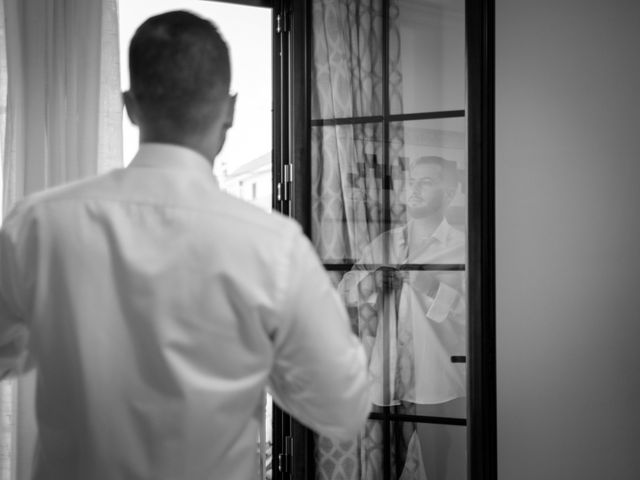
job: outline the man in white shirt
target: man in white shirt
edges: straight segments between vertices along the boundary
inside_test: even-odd
[[[380,406],[394,406],[397,413],[464,417],[464,406],[461,399],[466,396],[465,364],[452,362],[452,356],[466,356],[466,317],[464,291],[464,273],[460,271],[438,271],[439,264],[460,265],[465,263],[465,234],[450,225],[444,214],[457,193],[458,184],[456,163],[437,156],[424,156],[411,161],[406,196],[408,220],[406,225],[385,232],[373,240],[362,252],[355,267],[344,276],[338,288],[356,318],[354,320],[368,356],[372,404]],[[440,438],[434,442],[436,449],[423,446],[414,423],[404,421],[402,436],[393,437],[396,444],[395,467],[400,479],[424,479],[443,475],[448,456],[446,450],[451,440]],[[362,441],[364,450],[370,451],[383,447],[376,437],[375,426],[371,425]],[[380,465],[364,464],[362,470],[373,472]],[[436,434],[446,438],[448,432]]]
[[[365,355],[357,337],[351,333],[345,309],[310,244],[295,222],[276,214],[270,215],[219,190],[211,168],[233,120],[235,97],[229,95],[230,68],[227,48],[213,24],[187,12],[171,12],[148,19],[137,31],[130,46],[131,89],[124,97],[131,120],[140,127],[140,148],[129,167],[32,195],[20,202],[7,217],[0,231],[0,373],[32,365],[37,371],[37,414],[39,441],[34,478],[38,480],[248,480],[257,472],[255,449],[265,387],[269,387],[277,403],[309,427],[338,441],[353,438],[364,425],[369,409]]]
[[[386,232],[377,237],[362,252],[353,270],[344,276],[339,286],[347,305],[358,308],[361,314],[359,330],[370,359],[370,372],[373,378],[372,402],[378,405],[398,405],[401,401],[419,404],[440,404],[466,395],[465,366],[451,362],[451,356],[463,356],[466,352],[466,316],[464,306],[464,273],[457,271],[438,271],[438,264],[461,265],[465,263],[465,234],[450,225],[445,216],[446,211],[457,192],[457,172],[455,163],[436,156],[427,156],[412,160],[409,172],[407,195],[407,211],[409,219],[406,225]],[[386,342],[390,344],[388,359],[388,382],[382,382],[384,341],[383,327],[386,322],[389,326]],[[376,319],[364,320],[362,312],[376,312]],[[407,355],[411,357],[402,362],[397,359]],[[426,265],[430,270],[422,269]]]

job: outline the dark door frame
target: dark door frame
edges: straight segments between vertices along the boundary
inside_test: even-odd
[[[274,6],[274,0],[203,0],[206,1],[213,1],[217,3],[227,3],[248,6],[260,7],[271,8]]]
[[[495,184],[494,138],[495,118],[495,45],[494,38],[495,0],[466,0],[466,25],[468,93],[468,156],[469,234],[468,247],[469,271],[468,275],[469,295],[468,389],[469,393],[468,414],[468,464],[470,480],[497,480],[496,340],[495,317]]]

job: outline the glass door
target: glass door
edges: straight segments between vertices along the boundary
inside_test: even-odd
[[[293,453],[293,476],[277,478],[351,479],[452,480],[494,478],[492,460],[495,456],[495,408],[491,328],[491,256],[478,253],[491,247],[491,163],[490,112],[486,98],[490,93],[490,2],[455,0],[307,0],[293,5],[290,101],[292,106],[290,170],[295,171],[290,208],[312,240],[347,307],[354,332],[359,335],[368,353],[372,411],[367,425],[355,441],[339,443],[317,435],[292,422],[289,450]]]

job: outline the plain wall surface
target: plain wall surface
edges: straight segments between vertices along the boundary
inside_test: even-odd
[[[499,480],[640,479],[640,50],[640,2],[633,0],[496,0],[496,185],[498,457]]]

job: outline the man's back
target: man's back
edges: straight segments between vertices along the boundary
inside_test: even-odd
[[[129,168],[34,197],[8,220],[2,242],[2,287],[13,281],[12,293],[4,296],[4,309],[25,323],[31,333],[30,348],[38,373],[37,409],[40,443],[36,468],[36,479],[246,479],[254,477],[256,440],[265,385],[269,382],[277,400],[311,427],[338,438],[349,438],[361,425],[368,412],[362,350],[349,331],[346,316],[309,245],[294,222],[276,215],[268,215],[219,191],[206,161],[188,149],[150,144],[143,147]]]

